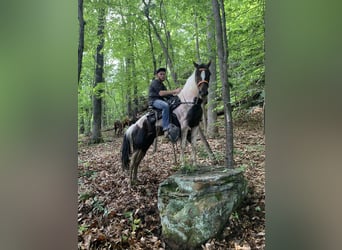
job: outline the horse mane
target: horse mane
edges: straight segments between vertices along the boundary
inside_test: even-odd
[[[179,99],[183,101],[193,101],[191,100],[186,100],[189,99],[189,96],[197,96],[198,94],[198,89],[195,82],[195,77],[196,69],[195,69],[192,74],[187,80],[181,91],[178,95]]]

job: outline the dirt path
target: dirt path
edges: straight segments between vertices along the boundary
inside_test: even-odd
[[[79,227],[78,234],[78,249],[167,249],[161,237],[161,228],[157,205],[157,192],[159,183],[178,170],[178,165],[173,164],[173,150],[171,144],[159,138],[158,151],[154,154],[151,147],[142,161],[138,173],[141,184],[133,189],[129,188],[127,175],[121,170],[120,155],[120,150],[122,138],[112,138],[113,131],[108,131],[104,136],[107,142],[92,146],[80,145],[78,151],[78,166],[79,172],[78,187],[78,223]],[[265,144],[261,120],[251,118],[247,120],[241,120],[234,123],[234,159],[237,166],[246,166],[245,175],[249,182],[249,192],[246,199],[238,210],[233,213],[221,239],[213,239],[203,245],[202,249],[265,249]],[[208,140],[213,151],[222,162],[224,154],[224,138]],[[200,140],[198,154],[201,164],[211,164]],[[191,147],[187,147],[187,155],[190,155]]]

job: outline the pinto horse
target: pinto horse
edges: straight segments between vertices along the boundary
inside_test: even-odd
[[[196,147],[195,147],[199,124],[202,117],[202,113],[201,100],[208,95],[208,91],[210,76],[209,65],[210,67],[210,60],[208,64],[198,64],[193,62],[195,69],[192,74],[187,80],[184,86],[178,96],[180,103],[172,112],[178,121],[177,123],[180,129],[181,149],[180,161],[182,166],[185,164],[184,153],[186,145],[187,139],[191,142],[192,148],[192,163],[196,165]],[[138,166],[156,137],[163,133],[157,133],[157,131],[161,132],[162,122],[160,118],[156,120],[151,120],[149,114],[146,114],[127,129],[124,135],[121,150],[121,158],[123,170],[129,170],[130,174],[130,185],[134,185],[137,180],[137,172]],[[187,138],[188,134],[191,135],[191,140]]]

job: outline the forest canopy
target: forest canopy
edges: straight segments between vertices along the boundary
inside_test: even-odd
[[[218,60],[211,2],[202,0],[192,1],[187,0],[183,1],[121,0],[112,1],[88,0],[79,0],[80,41],[79,52],[78,114],[79,133],[90,134],[92,123],[94,119],[94,97],[101,99],[101,128],[112,127],[115,120],[121,120],[127,117],[135,117],[146,105],[147,91],[155,69],[159,67],[167,67],[167,79],[166,84],[168,88],[181,87],[193,70],[193,61],[200,62],[206,62],[210,59]],[[230,99],[232,106],[246,105],[246,107],[263,102],[264,96],[265,75],[264,56],[264,20],[265,2],[261,0],[234,0],[232,1],[218,1],[224,5],[225,24],[227,37],[228,59],[228,77],[230,89]],[[213,72],[216,92],[216,102],[215,111],[223,108],[221,93],[222,85],[218,65]],[[99,68],[101,61],[103,68]]]

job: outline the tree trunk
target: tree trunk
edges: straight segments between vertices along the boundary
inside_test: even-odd
[[[128,117],[136,117],[136,116],[138,112],[139,103],[138,90],[138,86],[137,81],[135,76],[137,75],[136,72],[135,61],[133,56],[132,65],[132,73],[133,91],[133,108],[132,112],[128,114]]]
[[[78,0],[78,11],[79,29],[79,35],[78,54],[78,83],[80,82],[80,78],[82,67],[82,62],[84,46],[84,26],[85,24],[83,14],[83,0]]]
[[[148,27],[148,33],[149,41],[151,52],[152,59],[153,65],[153,71],[154,73],[157,69],[157,63],[156,61],[154,49],[152,37],[151,25],[149,21],[147,25]]]
[[[164,3],[163,1],[160,1],[160,13],[161,23],[164,30],[165,36],[165,45],[167,54],[166,52],[166,55],[164,50],[165,59],[166,57],[166,62],[170,69],[170,73],[172,78],[177,85],[177,75],[175,71],[173,66],[173,62],[174,54],[172,48],[171,36],[169,31],[168,31],[166,22],[166,18],[163,17]],[[171,88],[170,84],[169,87]]]
[[[80,119],[79,130],[79,134],[84,134],[85,132],[85,127],[84,116],[83,112],[84,114],[83,108],[81,108],[81,112],[80,117],[81,115]]]
[[[220,71],[220,75],[222,83],[222,94],[225,116],[224,114],[225,121],[226,143],[226,152],[225,163],[228,168],[234,168],[233,151],[233,127],[231,111],[230,96],[230,92],[228,80],[228,47],[226,34],[224,30],[225,26],[221,17],[219,4],[218,0],[212,0],[213,9],[213,13],[215,21],[216,31],[216,36],[217,52],[219,61]],[[223,1],[221,0],[221,9],[223,20],[225,16]]]
[[[102,101],[102,122],[101,120],[102,124],[101,127],[104,128],[108,125],[107,112],[107,105],[105,97]]]
[[[222,33],[223,43],[224,55],[224,59],[222,63],[223,81],[223,90],[222,88],[223,93],[222,97],[224,101],[225,120],[227,121],[226,133],[227,135],[227,149],[228,147],[227,156],[227,164],[228,168],[234,168],[233,148],[234,150],[233,137],[233,128],[232,111],[230,95],[230,86],[228,76],[229,74],[228,69],[229,65],[228,60],[229,54],[228,43],[228,39],[226,31],[226,17],[224,5],[224,0],[220,0],[220,6],[222,17],[221,24],[222,22]]]
[[[194,8],[194,18],[195,34],[195,44],[196,48],[195,50],[196,52],[197,62],[201,63],[200,50],[199,42],[198,25],[198,17],[196,8]]]
[[[126,81],[128,84],[127,83],[126,94],[125,98],[126,100],[126,111],[125,115],[128,115],[132,113],[132,86],[131,69],[131,67],[132,61],[130,56],[129,55],[126,59],[126,66],[125,70],[126,74]]]
[[[80,78],[82,67],[83,54],[84,46],[84,26],[85,24],[83,14],[83,0],[78,0],[78,10],[79,30],[79,35],[78,54],[78,85],[80,82]],[[85,123],[84,119],[83,107],[81,107],[80,121],[79,132],[80,134],[84,134],[85,132]]]
[[[87,136],[90,136],[91,134],[91,115],[92,117],[91,111],[87,108],[85,108],[84,118],[85,124],[85,130],[84,134]]]
[[[137,113],[139,103],[138,102],[138,86],[136,76],[137,76],[136,69],[135,57],[134,53],[136,45],[135,40],[134,34],[135,33],[131,32],[129,33],[130,39],[129,43],[130,51],[128,57],[129,55],[129,60],[130,64],[128,65],[129,67],[130,83],[132,87],[133,91],[133,95],[132,108],[131,112],[127,113],[128,118],[129,117],[135,117]],[[132,31],[136,30],[135,23],[130,23],[129,25],[131,26],[130,30]]]
[[[102,98],[103,88],[101,85],[98,89],[98,84],[104,82],[103,76],[104,68],[104,58],[103,54],[104,40],[104,36],[105,14],[105,9],[101,8],[99,11],[98,28],[97,36],[99,37],[99,43],[96,50],[96,57],[95,80],[94,84],[93,105],[93,123],[92,134],[90,142],[91,144],[103,142],[103,139],[101,133],[102,106]]]
[[[215,138],[218,134],[218,128],[216,124],[217,118],[217,113],[216,109],[217,105],[217,96],[216,91],[217,87],[216,68],[215,34],[215,24],[213,18],[212,20],[212,15],[209,14],[207,17],[207,32],[208,42],[207,46],[208,48],[209,56],[211,63],[209,68],[211,73],[209,88],[209,93],[207,99],[207,123],[206,131],[208,138]]]
[[[169,54],[168,48],[165,44],[158,31],[158,30],[153,21],[149,15],[150,1],[147,4],[145,0],[143,0],[143,2],[145,6],[144,12],[145,16],[153,29],[153,30],[160,45],[163,51],[166,62],[170,70],[170,73],[173,80],[176,84],[178,84],[177,77],[176,72],[175,74],[174,69],[173,62]]]

